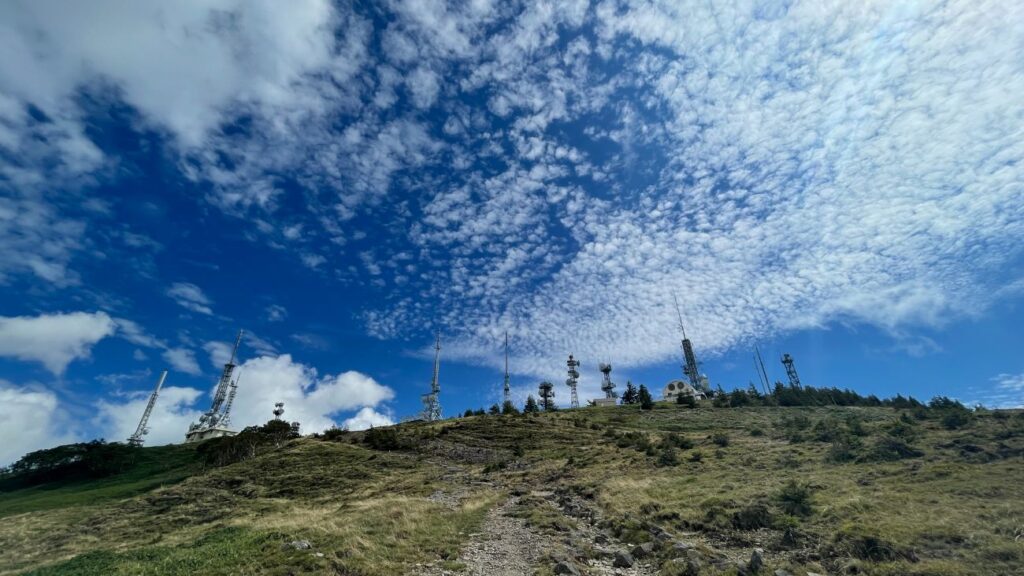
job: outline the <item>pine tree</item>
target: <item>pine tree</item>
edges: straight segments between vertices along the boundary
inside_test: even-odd
[[[539,412],[539,407],[536,401],[532,395],[529,395],[526,401],[524,408],[524,413],[531,414]]]
[[[633,404],[637,403],[637,390],[635,386],[630,382],[632,381],[627,381],[626,389],[621,398],[623,404]]]
[[[493,404],[490,408],[489,410],[489,414],[493,415],[497,415],[501,413],[501,410],[497,404]]]
[[[473,416],[473,410],[471,409],[467,409],[463,415],[463,417],[469,417]]]
[[[638,391],[637,395],[638,399],[641,409],[645,410],[649,410],[653,409],[653,399],[651,395],[646,386],[641,384]]]
[[[502,408],[502,414],[509,415],[519,414],[518,410],[515,406],[509,399],[503,403]]]

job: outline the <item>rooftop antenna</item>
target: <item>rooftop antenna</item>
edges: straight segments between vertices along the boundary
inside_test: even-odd
[[[160,390],[166,378],[168,372],[164,369],[153,391],[150,396],[146,407],[135,433],[130,436],[128,440],[129,445],[135,447],[140,447],[143,443],[143,438],[149,431],[148,424],[148,420],[154,407],[156,401]]]
[[[276,420],[280,420],[285,411],[283,402],[277,402],[273,411],[273,414]]]
[[[541,406],[545,411],[554,410],[554,400],[555,395],[553,383],[546,381],[544,381],[539,384],[539,395],[541,398]]]
[[[791,355],[787,353],[784,353],[781,360],[786,370],[790,386],[796,388],[801,388],[801,384]]]
[[[505,335],[505,365],[503,389],[503,401],[505,405],[511,402],[510,379],[508,363],[508,334],[506,330]]]
[[[232,382],[231,377],[236,366],[235,361],[244,330],[239,330],[229,362],[225,364],[209,410],[201,416],[198,422],[190,425],[186,438],[189,442],[203,438],[202,432],[216,428],[222,428],[225,415],[223,409],[228,397]]]
[[[615,385],[611,380],[610,375],[612,368],[611,363],[599,363],[599,369],[603,375],[602,385],[601,388],[607,398],[613,399],[617,397],[617,393],[614,391]]]
[[[569,387],[571,392],[570,401],[570,408],[579,408],[579,402],[577,390],[577,387],[579,375],[578,369],[580,365],[580,361],[574,358],[573,354],[570,354],[567,361],[568,373],[568,378],[566,379],[566,383]]]
[[[691,341],[687,338],[677,297],[673,293],[673,296],[679,324],[679,328],[683,337],[681,344],[685,363],[683,367],[683,372],[695,390],[703,390],[706,388],[702,384],[697,360],[694,353]]]
[[[432,380],[430,393],[422,395],[423,407],[422,419],[429,421],[437,421],[441,419],[442,413],[439,398],[440,387],[439,382],[439,365],[440,339],[440,331],[438,331],[435,344],[435,355]]]

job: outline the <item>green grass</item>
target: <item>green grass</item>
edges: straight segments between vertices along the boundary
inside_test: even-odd
[[[0,495],[0,574],[358,574],[368,576],[403,573],[417,563],[435,562],[457,569],[459,550],[490,508],[513,490],[525,495],[515,514],[559,541],[575,523],[535,493],[575,494],[601,513],[604,528],[632,544],[650,539],[649,526],[656,525],[738,559],[748,559],[752,547],[765,547],[768,568],[836,574],[848,569],[871,575],[974,575],[1019,573],[1024,561],[1024,419],[1020,412],[978,413],[964,428],[949,430],[938,413],[919,419],[889,408],[687,408],[659,403],[651,412],[628,407],[567,410],[534,416],[480,416],[398,426],[402,443],[413,448],[389,452],[368,449],[355,432],[334,443],[304,437],[252,460],[201,471],[191,458],[191,447],[145,449],[146,460],[124,474],[99,481],[28,489]],[[913,451],[876,451],[879,442],[896,434]],[[462,497],[450,508],[428,497],[437,490]],[[677,466],[658,465],[665,445],[677,450]],[[281,545],[297,538],[311,541],[313,550],[296,551]],[[836,458],[835,439],[844,441],[842,458]]]
[[[54,482],[11,492],[0,492],[0,517],[32,511],[90,505],[106,501],[122,499],[180,482],[199,471],[194,445],[172,445],[139,450],[139,456],[131,468],[116,476],[97,479]]]

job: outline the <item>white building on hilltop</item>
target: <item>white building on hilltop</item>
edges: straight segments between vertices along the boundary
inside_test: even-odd
[[[664,400],[675,401],[677,396],[682,395],[686,395],[693,396],[695,399],[700,400],[705,398],[705,394],[695,388],[690,384],[681,380],[672,380],[664,387],[662,395]]]

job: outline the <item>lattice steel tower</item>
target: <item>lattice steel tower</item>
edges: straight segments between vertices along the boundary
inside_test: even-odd
[[[505,366],[503,388],[503,403],[507,404],[511,402],[510,379],[508,357],[508,335],[506,330],[505,335]]]
[[[787,353],[784,353],[781,360],[786,370],[790,386],[796,388],[800,388],[801,386],[797,372],[795,368],[793,359],[791,355]]]
[[[166,378],[168,371],[164,370],[161,375],[155,388],[150,396],[142,417],[134,434],[129,437],[128,442],[129,446],[140,447],[143,443],[143,438],[149,431],[148,424],[148,420],[154,407],[156,401],[160,390]]]
[[[614,390],[615,386],[610,377],[610,375],[612,368],[611,364],[607,363],[599,363],[599,369],[603,375],[601,389],[606,394],[606,398],[617,398],[617,394]]]
[[[580,362],[574,358],[572,354],[570,354],[567,361],[568,373],[568,378],[566,379],[566,383],[569,387],[571,392],[570,403],[570,408],[579,408],[579,402],[577,390],[578,379],[579,377],[578,367],[580,366]]]
[[[203,438],[204,432],[224,428],[229,417],[228,409],[230,408],[229,395],[233,401],[233,389],[237,389],[237,382],[233,383],[231,377],[236,367],[235,361],[237,353],[244,331],[240,330],[236,339],[229,362],[225,363],[210,409],[200,417],[199,421],[190,425],[186,437],[186,441],[195,441]]]
[[[428,421],[437,421],[442,419],[442,412],[439,400],[440,387],[439,382],[439,367],[440,339],[440,333],[438,332],[435,345],[435,355],[432,380],[430,393],[422,395],[423,407],[422,419]]]
[[[679,324],[679,328],[683,337],[681,343],[685,363],[683,366],[683,372],[695,390],[704,390],[699,372],[698,364],[691,341],[686,337],[685,328],[683,324],[681,313],[677,298],[673,295]]]

